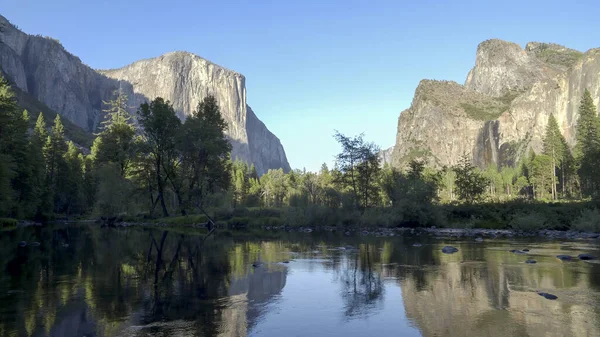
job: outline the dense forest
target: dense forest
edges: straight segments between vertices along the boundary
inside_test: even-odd
[[[159,97],[138,107],[136,116],[129,115],[126,95],[116,91],[113,100],[104,103],[105,119],[89,151],[66,138],[60,115],[53,121],[46,121],[41,113],[37,117],[20,108],[8,83],[3,78],[0,82],[0,216],[5,224],[15,223],[17,218],[44,221],[60,218],[111,218],[142,220],[161,218],[166,223],[203,221],[205,209],[229,225],[346,226],[441,226],[452,225],[524,229],[576,227],[583,230],[599,230],[600,213],[593,207],[600,188],[600,178],[594,170],[600,166],[600,121],[590,93],[586,90],[580,102],[576,147],[571,151],[562,135],[555,118],[551,115],[547,126],[542,154],[531,151],[514,166],[476,168],[465,154],[454,167],[432,168],[415,159],[404,169],[381,165],[378,157],[379,147],[365,140],[363,135],[349,137],[336,131],[334,136],[341,146],[333,168],[323,164],[319,172],[270,170],[260,178],[252,165],[230,159],[231,146],[225,134],[227,126],[214,97],[208,96],[200,102],[194,112],[183,121],[178,118],[170,102]]]

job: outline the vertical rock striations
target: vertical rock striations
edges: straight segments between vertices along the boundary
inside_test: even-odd
[[[80,59],[66,51],[59,42],[50,38],[28,35],[22,32],[0,15],[0,67],[10,81],[24,92],[40,101],[77,125],[91,132],[95,132],[103,117],[102,110],[103,101],[110,99],[117,88],[123,89],[130,97],[129,105],[133,113],[139,104],[159,96],[171,101],[180,118],[190,115],[200,101],[208,95],[214,95],[221,106],[221,112],[229,127],[227,133],[233,145],[232,156],[256,165],[259,175],[270,169],[282,168],[288,172],[290,167],[279,139],[271,133],[247,106],[245,80],[243,75],[219,66],[189,52],[172,52],[155,58],[139,61],[120,69],[97,71],[82,63]]]
[[[590,91],[597,105],[600,95],[600,49],[593,49],[583,53],[554,44],[531,42],[523,49],[516,44],[499,40],[489,40],[481,43],[478,48],[475,67],[469,72],[464,86],[452,82],[422,81],[416,91],[411,107],[400,114],[397,139],[393,155],[393,163],[400,166],[414,158],[424,158],[436,165],[453,165],[463,153],[471,156],[476,164],[483,166],[491,164],[511,165],[531,147],[538,153],[542,151],[542,140],[550,113],[554,114],[565,137],[572,147],[575,143],[575,127],[577,122],[579,101],[586,88]]]

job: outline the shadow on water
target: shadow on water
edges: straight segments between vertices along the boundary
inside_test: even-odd
[[[597,245],[584,242],[576,243],[497,241],[483,243],[439,240],[432,237],[346,237],[327,232],[310,234],[284,233],[251,234],[220,232],[205,241],[201,231],[150,229],[146,228],[102,229],[92,226],[23,227],[0,234],[0,336],[155,336],[162,335],[201,336],[267,336],[299,333],[347,336],[401,332],[406,335],[443,336],[525,336],[600,335],[600,263],[580,261],[565,263],[554,258],[558,254],[599,253]],[[449,256],[439,250],[448,243],[458,247],[459,251]],[[527,245],[531,250],[527,257],[507,251]],[[559,296],[554,302],[539,296],[536,289]],[[529,256],[539,263],[532,265],[523,263]],[[22,240],[28,243],[25,247],[18,246]],[[413,247],[418,240],[423,246]]]

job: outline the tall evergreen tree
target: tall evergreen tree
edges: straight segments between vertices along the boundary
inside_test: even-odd
[[[50,133],[48,136],[43,149],[46,163],[46,178],[50,200],[53,200],[53,209],[56,213],[60,212],[69,191],[65,190],[63,184],[67,174],[66,169],[66,164],[64,160],[64,156],[67,150],[67,145],[64,138],[64,128],[59,115],[57,115]]]
[[[600,187],[600,176],[596,172],[597,168],[600,164],[600,121],[598,120],[596,107],[593,102],[590,92],[586,89],[581,100],[579,108],[579,118],[577,123],[576,134],[577,143],[575,147],[575,157],[577,164],[582,193],[587,196],[596,196]]]
[[[557,121],[552,113],[549,118],[548,123],[543,141],[544,148],[543,153],[551,158],[552,167],[551,168],[552,178],[551,195],[553,200],[557,200],[557,166],[562,168],[563,184],[564,186],[564,170],[569,149],[563,136],[560,130]]]
[[[456,174],[456,193],[459,199],[467,202],[468,203],[472,203],[481,199],[489,183],[489,182],[472,164],[471,160],[465,155],[463,155],[458,164],[452,167]]]
[[[93,156],[97,164],[110,163],[114,163],[118,165],[122,177],[126,176],[129,166],[135,155],[135,129],[131,120],[131,116],[127,110],[127,97],[121,89],[115,92],[115,99],[103,103],[108,107],[104,111],[106,114],[106,119],[102,123],[102,130],[94,142],[92,149]]]

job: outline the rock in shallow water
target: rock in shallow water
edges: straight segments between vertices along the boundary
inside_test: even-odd
[[[555,295],[543,292],[537,292],[537,294],[547,299],[552,300],[556,300],[558,297]]]
[[[566,255],[557,255],[556,258],[560,259],[562,261],[570,261],[572,260],[572,256]]]
[[[484,241],[483,240],[483,238],[479,237],[478,236],[475,240],[475,241],[480,242]]]
[[[452,254],[458,252],[458,249],[454,247],[450,246],[446,246],[442,248],[442,252],[446,254]]]
[[[19,244],[20,247],[24,247],[28,244],[24,241],[21,241]]]
[[[593,255],[589,254],[582,254],[578,255],[578,257],[580,260],[593,260],[597,259],[597,257]]]
[[[537,261],[533,259],[529,259],[524,262],[528,264],[533,264],[537,263]]]
[[[420,247],[423,245],[419,243],[415,243],[411,246],[416,247]]]
[[[31,246],[35,247],[40,246],[40,243],[38,242],[34,242],[30,243],[30,245]]]
[[[517,254],[527,254],[527,252],[526,251],[518,250],[513,250],[515,249],[509,251],[509,252]]]

